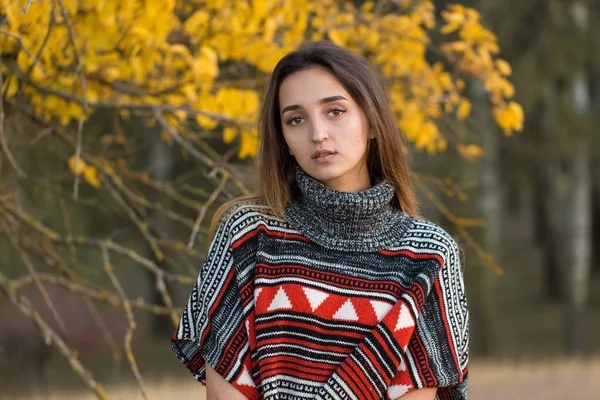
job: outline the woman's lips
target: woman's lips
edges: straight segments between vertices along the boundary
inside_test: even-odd
[[[329,162],[335,157],[337,153],[324,153],[320,155],[318,155],[314,158],[313,159],[315,162],[320,164]]]

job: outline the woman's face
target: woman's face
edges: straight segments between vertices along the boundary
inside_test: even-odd
[[[366,161],[367,144],[370,137],[368,124],[363,111],[335,77],[328,71],[320,66],[297,72],[289,76],[282,82],[279,93],[280,112],[284,137],[290,152],[304,171],[327,186],[340,191],[358,191],[368,188],[370,184]]]

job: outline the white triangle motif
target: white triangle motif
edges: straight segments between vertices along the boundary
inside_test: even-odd
[[[383,318],[389,311],[392,307],[392,305],[388,303],[381,301],[371,300],[370,303],[372,306],[377,317],[378,321],[381,321]]]
[[[303,290],[311,306],[313,312],[330,296],[327,293],[317,290],[311,288],[303,287]]]
[[[244,366],[243,370],[241,375],[236,382],[236,383],[240,385],[244,385],[253,387],[257,387],[256,386],[246,367]]]
[[[259,289],[255,289],[254,294],[254,303],[256,306],[257,302],[258,297],[263,289],[264,288],[257,288]]]
[[[411,386],[401,384],[399,385],[393,385],[388,388],[388,394],[391,400],[392,399],[397,399],[401,396],[407,393],[411,387]]]
[[[408,309],[405,304],[402,304],[395,330],[396,331],[400,329],[409,328],[414,326],[414,322],[409,310]]]
[[[334,319],[355,321],[359,319],[355,309],[350,299],[348,299],[336,312],[333,317]]]
[[[405,371],[407,370],[406,365],[403,358],[400,361],[399,368],[398,366],[398,371]]]
[[[283,288],[284,287],[280,287],[271,304],[268,309],[268,311],[272,311],[278,309],[288,309],[292,308],[292,305],[288,297]]]

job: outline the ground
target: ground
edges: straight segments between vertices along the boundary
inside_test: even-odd
[[[547,400],[594,400],[599,398],[600,388],[600,359],[581,359],[568,361],[554,360],[542,362],[492,362],[472,361],[470,369],[470,383],[469,398],[476,400],[482,399],[489,400],[523,399],[532,400],[540,399]],[[200,400],[204,399],[204,388],[198,383],[181,367],[180,374],[175,376],[164,374],[146,378],[146,387],[148,399],[167,399],[171,398]],[[62,385],[58,379],[50,390],[51,394],[47,396],[35,396],[19,394],[17,390],[11,394],[0,394],[0,400],[91,400],[96,398],[91,392],[78,389],[61,390]],[[144,399],[134,381],[128,383],[105,387],[110,399],[134,400]]]

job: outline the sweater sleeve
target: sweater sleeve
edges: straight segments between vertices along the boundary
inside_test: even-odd
[[[219,225],[209,249],[207,258],[202,267],[184,310],[177,328],[171,338],[171,348],[182,363],[202,384],[206,386],[206,372],[205,361],[209,363],[225,380],[229,382],[249,399],[258,399],[259,395],[252,374],[248,334],[246,323],[248,316],[244,315],[232,250],[231,226],[233,218],[227,218]]]
[[[433,283],[426,300],[398,372],[392,381],[391,386],[409,391],[416,388],[438,388],[436,399],[443,400],[460,400],[467,399],[469,347],[469,315],[458,248],[454,240],[448,234],[446,238],[447,250],[444,255],[444,263]]]

